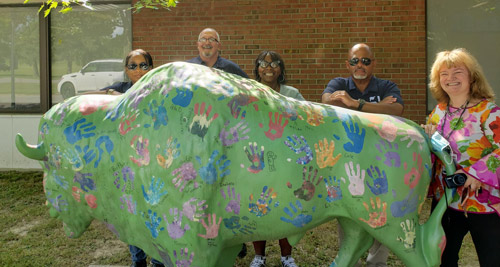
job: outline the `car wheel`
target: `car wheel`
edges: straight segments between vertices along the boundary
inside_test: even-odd
[[[66,83],[64,83],[61,87],[61,94],[63,97],[63,99],[66,99],[75,95],[75,89],[73,84],[68,82]]]

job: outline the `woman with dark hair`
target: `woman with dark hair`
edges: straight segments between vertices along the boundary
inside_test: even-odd
[[[153,61],[152,57],[149,52],[142,49],[135,49],[126,56],[125,61],[124,71],[130,81],[118,82],[114,84],[101,89],[97,91],[92,91],[84,94],[103,94],[118,95],[124,93],[129,89],[143,76],[150,71],[153,67]]]
[[[255,61],[254,75],[256,80],[266,85],[280,94],[300,100],[305,100],[304,98],[296,88],[286,85],[286,75],[284,62],[280,55],[273,51],[263,51],[258,56]],[[294,260],[291,256],[292,248],[287,239],[284,238],[279,240],[281,251],[281,263],[283,267],[296,267]],[[257,241],[253,243],[255,251],[255,256],[250,265],[252,267],[261,267],[265,266],[265,249],[266,241]]]
[[[429,117],[428,124],[422,125],[429,136],[437,132],[449,141],[457,171],[453,174],[446,174],[443,170],[443,164],[437,160],[434,164],[435,173],[429,191],[434,195],[433,206],[446,194],[445,187],[451,188],[454,196],[442,219],[442,224],[446,237],[446,245],[441,258],[441,266],[458,266],[459,254],[464,236],[470,232],[478,257],[480,266],[500,266],[500,186],[500,108],[495,104],[493,91],[476,59],[465,49],[460,48],[438,53],[431,70],[429,87],[432,94],[438,103]],[[464,183],[450,183],[446,177],[451,175],[463,177]]]

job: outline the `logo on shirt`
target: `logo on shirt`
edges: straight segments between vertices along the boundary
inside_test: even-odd
[[[373,102],[371,103],[376,102],[376,103],[380,102],[380,96],[370,96],[369,98],[369,102]]]

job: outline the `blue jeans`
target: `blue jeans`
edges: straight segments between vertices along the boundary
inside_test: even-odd
[[[132,259],[133,262],[145,261],[147,257],[147,256],[141,248],[131,245],[129,245],[129,249]],[[164,265],[161,262],[156,260],[157,259],[152,258],[151,262],[157,264],[159,264]]]

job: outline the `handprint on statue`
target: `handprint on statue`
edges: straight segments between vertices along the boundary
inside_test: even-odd
[[[269,190],[266,195],[266,193],[269,187],[265,186],[264,186],[259,199],[257,199],[255,203],[253,203],[254,199],[254,197],[252,193],[249,198],[251,203],[249,205],[249,211],[254,214],[258,217],[261,217],[268,214],[271,210],[270,206],[274,198],[275,199],[277,195],[276,191],[273,193],[274,188],[269,188]]]
[[[396,201],[394,200],[391,206],[391,214],[395,217],[399,218],[404,216],[409,213],[413,212],[417,209],[418,205],[418,194],[414,194],[416,190],[412,189],[411,188],[408,194],[404,199],[400,201]],[[394,199],[397,199],[397,194],[396,190],[393,189],[392,191]]]
[[[246,140],[250,137],[247,135],[250,130],[251,129],[246,127],[248,127],[248,123],[244,120],[239,121],[236,125],[232,127],[228,130],[226,130],[230,122],[228,119],[225,124],[225,128],[222,129],[219,135],[219,138],[224,146],[229,146],[234,144],[241,140]]]
[[[411,169],[408,173],[405,174],[404,178],[405,184],[409,186],[410,188],[414,188],[419,182],[423,172],[424,172],[424,168],[422,164],[422,157],[418,154],[415,152],[413,152],[413,162],[417,162],[418,166],[418,170],[413,167]],[[407,170],[407,164],[405,161],[404,167],[405,165],[405,170]]]
[[[238,234],[237,231],[242,234],[252,234],[256,229],[257,228],[251,225],[252,224],[247,216],[244,216],[241,218],[237,216],[232,216],[229,218],[225,218],[223,219],[224,225],[227,229],[231,230],[235,235]]]
[[[187,184],[192,180],[194,184],[194,188],[198,188],[198,183],[195,181],[197,174],[196,170],[195,170],[192,162],[187,162],[182,165],[178,168],[174,170],[171,174],[171,175],[175,177],[172,179],[172,183],[174,184],[175,188],[179,188],[179,192],[182,192]]]
[[[365,170],[361,170],[359,164],[356,164],[356,170],[354,170],[354,166],[352,161],[348,162],[350,163],[345,163],[345,169],[350,183],[349,184],[348,188],[352,196],[360,196],[364,194],[365,189],[364,184],[365,174]],[[342,179],[346,179],[343,176]]]
[[[368,213],[369,217],[367,221],[365,218],[360,218],[358,219],[366,223],[371,227],[373,228],[377,228],[385,225],[387,221],[387,216],[386,209],[387,203],[385,202],[381,203],[380,197],[376,197],[376,205],[372,198],[370,198],[371,208],[370,210],[370,208],[366,202],[363,202],[363,205]]]
[[[206,217],[205,214],[201,213],[201,211],[205,210],[208,206],[209,205],[205,205],[206,200],[201,200],[196,203],[192,203],[197,201],[197,199],[193,197],[184,203],[183,206],[182,214],[188,218],[191,221],[197,222],[200,218],[205,217]]]
[[[416,230],[415,226],[414,219],[408,220],[410,219],[406,219],[406,225],[405,222],[401,222],[400,225],[405,235],[404,237],[398,237],[397,240],[401,242],[403,242],[404,247],[408,249],[412,249],[415,248],[416,234]]]
[[[274,140],[282,137],[283,132],[288,123],[288,119],[285,119],[285,121],[282,126],[282,121],[283,115],[278,113],[279,112],[275,112],[274,117],[274,121],[273,123],[272,116],[272,112],[269,112],[269,129],[265,134],[270,140]]]
[[[228,103],[227,105],[230,109],[232,115],[235,119],[239,117],[242,107],[243,107],[247,106],[253,102],[258,101],[256,100],[258,99],[253,96],[240,93],[232,98]],[[241,115],[242,118],[244,118],[246,114],[246,111],[243,111]]]
[[[121,209],[125,209],[125,205],[127,207],[127,211],[131,214],[137,214],[136,208],[137,206],[137,201],[134,201],[132,195],[127,195],[125,194],[120,197],[120,200],[122,204],[120,207]]]
[[[218,223],[216,219],[216,215],[215,213],[211,215],[213,216],[208,215],[208,220],[209,224],[208,225],[206,224],[204,219],[201,220],[202,225],[206,230],[206,234],[204,235],[198,233],[198,237],[199,236],[206,239],[212,239],[217,237],[218,235],[219,228],[223,217],[219,217]]]
[[[189,131],[193,134],[197,135],[203,139],[207,132],[209,127],[214,120],[218,118],[218,113],[215,113],[212,118],[209,119],[210,114],[212,110],[212,106],[210,104],[207,108],[205,114],[205,107],[206,103],[204,102],[200,104],[196,103],[194,107],[194,112],[195,114],[193,118],[192,122],[189,127]]]
[[[420,150],[422,150],[423,144],[425,144],[426,140],[423,135],[413,129],[408,129],[403,135],[405,136],[399,140],[402,142],[408,140],[410,140],[409,141],[406,147],[408,148],[415,142],[417,142],[418,145]]]
[[[401,161],[399,153],[396,151],[400,148],[399,147],[397,143],[391,143],[385,140],[381,139],[380,139],[379,143],[375,144],[375,146],[380,153],[383,157],[377,155],[376,158],[378,161],[384,160],[383,162],[386,166],[391,167],[400,167],[401,165]]]
[[[333,182],[331,176],[329,176],[329,180],[328,181],[325,177],[324,180],[328,196],[326,197],[326,201],[329,203],[338,200],[342,199],[342,195],[341,186],[340,188],[341,179],[337,179],[335,175],[333,178]],[[345,179],[341,181],[344,182],[345,184]]]
[[[149,140],[140,136],[134,136],[130,142],[130,146],[134,149],[136,153],[139,157],[137,158],[131,155],[130,158],[132,162],[136,163],[139,167],[148,165],[150,161],[150,156],[148,148],[149,142]]]
[[[347,122],[344,120],[342,120],[342,124],[344,128],[346,134],[350,141],[344,144],[344,149],[348,152],[352,152],[358,154],[362,151],[364,143],[365,137],[366,132],[364,128],[362,128],[360,133],[359,124],[355,122],[353,118],[352,119],[350,115],[346,117],[348,118]]]
[[[153,210],[148,210],[148,216],[150,220],[145,222],[146,226],[150,231],[152,235],[152,237],[156,239],[158,236],[160,232],[164,230],[164,227],[159,228],[160,222],[161,224],[161,217],[157,216],[157,213],[152,211]]]
[[[303,165],[305,165],[311,162],[313,158],[313,153],[304,136],[300,136],[300,138],[298,137],[294,134],[293,139],[289,136],[287,136],[287,140],[283,142],[296,154],[305,154],[304,156],[300,157],[296,160],[296,163]]]
[[[296,206],[290,202],[289,205],[291,209],[291,210],[287,207],[286,207],[282,210],[287,214],[289,218],[285,217],[281,217],[280,219],[285,222],[290,223],[296,227],[300,228],[312,221],[312,216],[308,214],[307,215],[302,213],[302,209],[303,209],[302,205],[298,199],[296,202]],[[301,212],[298,214],[296,213]]]
[[[252,144],[250,141],[249,146],[251,151],[248,150],[247,146],[244,146],[243,148],[247,157],[251,164],[247,169],[249,172],[254,173],[258,173],[263,170],[265,166],[264,161],[264,146],[261,146],[260,153],[259,152],[258,147],[256,141]]]
[[[159,203],[161,200],[163,196],[167,194],[166,190],[162,192],[161,191],[164,185],[164,182],[159,178],[155,178],[153,175],[149,187],[146,191],[144,185],[141,185],[144,198],[147,203],[151,205],[155,205]]]
[[[306,104],[300,106],[302,110],[306,112],[307,116],[307,123],[311,125],[312,126],[318,126],[324,123],[324,117],[321,110],[317,107],[312,105]]]
[[[309,167],[309,171],[306,179],[307,168],[304,165],[303,170],[303,182],[300,188],[299,188],[294,191],[294,195],[298,198],[303,200],[308,201],[312,199],[315,193],[316,187],[321,182],[323,178],[322,176],[318,177],[317,178],[318,169],[313,170],[312,166]]]
[[[331,167],[335,165],[339,159],[340,159],[341,155],[340,153],[334,157],[335,144],[333,140],[330,141],[330,145],[329,146],[326,138],[323,139],[325,140],[319,140],[318,144],[315,144],[316,159],[317,165],[318,163],[319,168]]]
[[[169,235],[172,239],[177,239],[183,237],[186,231],[190,229],[189,225],[186,224],[183,229],[182,226],[182,212],[179,212],[177,208],[170,208],[169,211],[170,213],[173,217],[172,223],[169,223],[167,218],[166,215],[163,215],[164,220],[167,225],[167,231]]]
[[[221,194],[224,200],[226,200],[226,196],[229,201],[225,208],[226,212],[230,213],[233,212],[237,215],[240,213],[240,205],[241,197],[239,193],[236,195],[234,187],[227,186],[227,195],[223,188],[220,189]]]
[[[120,135],[124,135],[126,134],[132,130],[138,127],[140,127],[140,123],[134,124],[134,123],[137,118],[140,114],[138,110],[134,110],[136,111],[131,111],[127,114],[129,115],[124,115],[120,118],[119,131]]]
[[[159,150],[159,154],[157,154],[157,161],[160,166],[165,169],[169,168],[173,162],[173,160],[179,157],[181,152],[180,149],[180,144],[176,138],[172,141],[173,137],[171,136],[167,139],[166,148],[164,149],[161,148],[160,144],[157,144],[156,147],[157,153]]]
[[[211,155],[207,164],[207,165],[201,167],[198,172],[203,180],[208,184],[212,184],[216,182],[219,177],[221,178],[231,173],[230,172],[229,166],[231,163],[231,161],[227,159],[227,155],[222,155],[214,164],[215,158],[218,156],[219,152],[218,150],[214,150]],[[196,159],[201,166],[202,164],[200,156],[196,156]]]
[[[385,171],[380,171],[379,167],[374,167],[371,165],[367,170],[368,176],[370,177],[373,182],[373,186],[372,186],[367,179],[366,184],[374,195],[378,195],[387,193],[388,191],[388,183]]]
[[[165,107],[164,106],[164,100],[165,102],[164,98],[159,105],[157,104],[156,100],[151,101],[153,102],[148,103],[148,109],[143,109],[143,112],[147,115],[151,117],[153,124],[153,126],[154,130],[158,130],[162,125],[165,126],[168,124],[168,120],[167,111]],[[151,124],[147,123],[143,127],[147,128],[151,127]]]
[[[96,135],[93,131],[97,128],[96,127],[92,122],[84,123],[86,122],[86,118],[82,118],[77,121],[70,126],[64,129],[63,133],[64,133],[69,144],[74,144],[78,141],[84,138],[88,138]]]
[[[174,249],[173,253],[175,260],[175,266],[178,267],[190,267],[193,261],[195,253],[193,251],[190,255],[188,252],[188,248],[186,246],[184,249],[180,249],[179,255]]]

